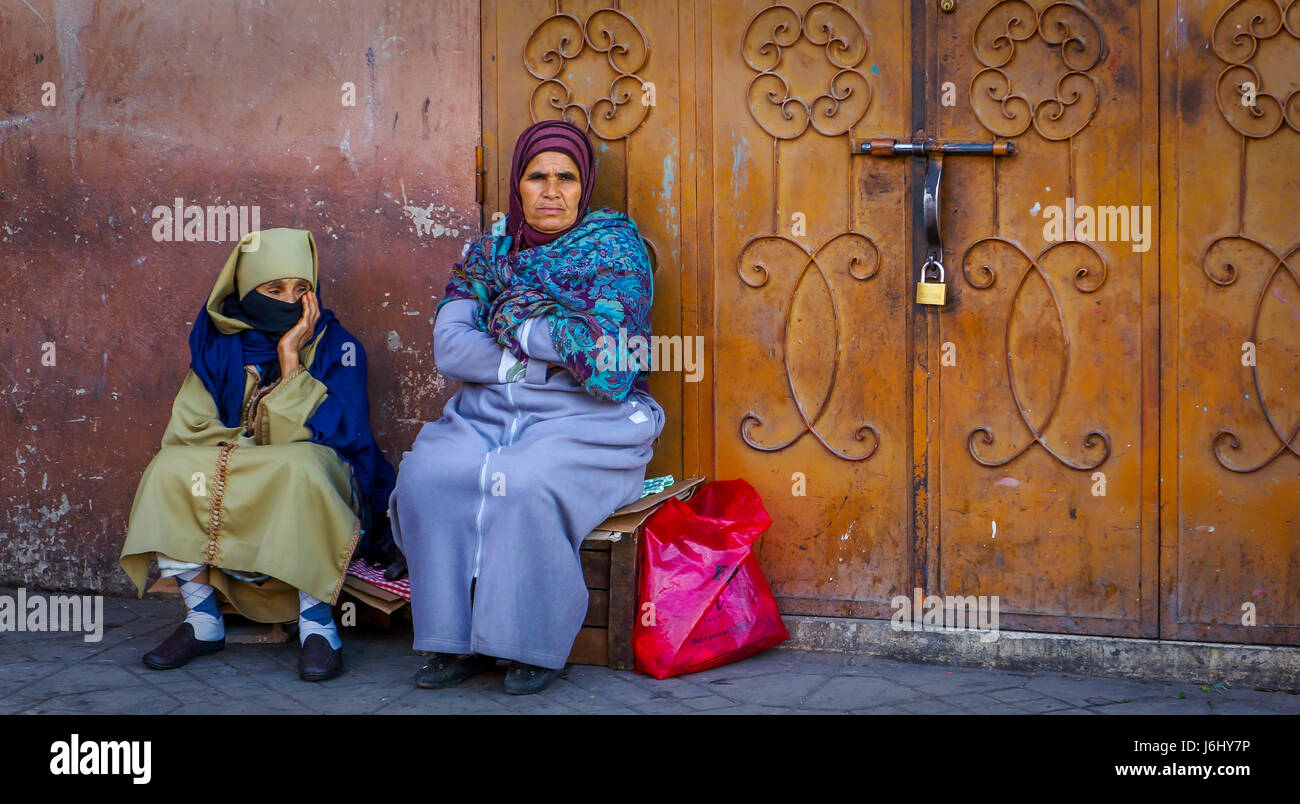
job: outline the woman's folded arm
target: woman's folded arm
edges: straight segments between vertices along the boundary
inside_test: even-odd
[[[527,319],[520,329],[519,336],[519,341],[526,355],[541,360],[563,364],[564,358],[555,347],[550,332],[550,316],[539,316]]]
[[[453,380],[488,384],[502,382],[502,372],[510,369],[517,361],[487,334],[477,329],[474,324],[474,314],[478,301],[471,299],[458,299],[446,303],[437,315],[434,332],[434,359],[438,371]]]

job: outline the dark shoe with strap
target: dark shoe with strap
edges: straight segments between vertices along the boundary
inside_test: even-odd
[[[171,635],[152,651],[144,655],[142,659],[143,663],[152,669],[161,670],[175,669],[183,666],[198,656],[213,654],[225,648],[225,638],[215,641],[201,641],[196,639],[193,626],[188,622],[183,622]]]
[[[418,687],[428,689],[437,689],[454,685],[477,674],[494,669],[496,665],[496,658],[479,654],[468,654],[462,655],[442,653],[434,653],[426,664],[416,673],[415,680]]]
[[[343,668],[342,649],[332,649],[325,637],[319,634],[310,634],[302,645],[298,663],[300,678],[305,681],[313,682],[331,679],[341,675]]]
[[[567,676],[570,667],[567,663],[563,668],[555,669],[541,667],[515,661],[510,665],[505,678],[504,686],[507,693],[519,695],[537,693],[549,686],[558,678]]]

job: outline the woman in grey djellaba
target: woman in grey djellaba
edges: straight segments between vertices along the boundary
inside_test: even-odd
[[[463,383],[437,421],[425,424],[402,461],[389,509],[394,535],[409,561],[416,650],[434,652],[415,677],[421,688],[444,688],[511,659],[504,687],[516,695],[538,692],[561,675],[589,602],[578,555],[579,544],[610,512],[640,497],[646,468],[664,424],[664,412],[648,390],[648,368],[617,349],[634,337],[649,338],[653,281],[648,255],[633,220],[610,209],[588,210],[594,183],[594,154],[584,132],[565,121],[543,121],[524,130],[514,148],[509,215],[469,247],[438,306],[434,336],[437,371]]]

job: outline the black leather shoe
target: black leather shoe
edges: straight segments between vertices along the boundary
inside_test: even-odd
[[[225,648],[225,638],[215,641],[201,641],[196,639],[193,626],[188,622],[183,622],[168,638],[152,651],[144,655],[142,659],[143,663],[152,669],[161,670],[175,669],[183,666],[198,656],[212,654]]]
[[[569,669],[567,663],[563,668],[553,669],[535,666],[516,661],[510,665],[505,678],[504,687],[507,693],[519,695],[537,693],[549,686],[558,678],[567,676]]]
[[[418,687],[428,689],[436,689],[454,685],[477,674],[494,669],[496,665],[496,658],[479,654],[460,655],[443,653],[434,653],[430,659],[416,674],[415,679]]]
[[[405,556],[399,555],[385,570],[384,575],[386,580],[391,581],[397,581],[409,574],[408,566]]]
[[[343,668],[342,649],[332,649],[326,639],[319,634],[311,634],[302,644],[298,663],[300,678],[305,681],[313,682],[331,679],[341,675]]]

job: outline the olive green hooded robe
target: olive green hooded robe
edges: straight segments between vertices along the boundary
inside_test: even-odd
[[[332,448],[313,442],[305,424],[326,395],[326,387],[307,371],[324,330],[300,352],[301,368],[260,390],[258,369],[248,365],[240,426],[228,428],[220,421],[216,403],[194,371],[190,369],[175,400],[159,453],[144,471],[133,504],[120,562],[141,595],[155,551],[177,560],[270,577],[258,585],[212,570],[208,581],[239,614],[259,622],[288,622],[298,618],[298,588],[321,600],[335,603],[360,533],[351,470]],[[304,279],[318,289],[316,247],[309,231],[274,229],[248,235],[240,246],[261,237],[255,251],[234,250],[218,276],[205,308],[220,332],[228,334],[251,328],[250,324],[222,315],[222,301],[239,287],[244,294],[264,282],[287,277]]]

